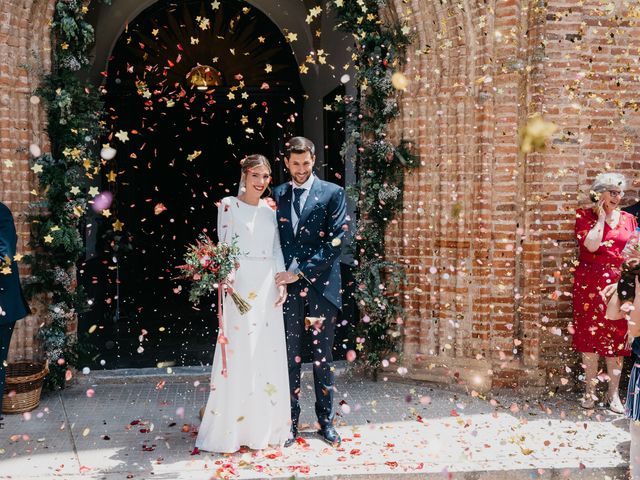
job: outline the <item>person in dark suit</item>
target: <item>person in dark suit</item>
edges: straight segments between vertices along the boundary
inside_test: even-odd
[[[633,204],[626,207],[622,208],[622,210],[631,214],[635,216],[637,221],[640,222],[640,202],[637,202]]]
[[[315,158],[315,147],[311,141],[303,137],[294,137],[287,144],[285,164],[293,180],[278,186],[274,189],[280,238],[287,271],[278,274],[276,280],[278,284],[288,284],[288,297],[284,306],[284,313],[291,398],[291,415],[292,419],[291,436],[284,446],[291,446],[298,434],[301,358],[306,319],[313,319],[313,368],[315,396],[315,409],[320,427],[318,432],[325,441],[333,445],[340,445],[341,439],[334,426],[332,352],[336,320],[342,304],[341,275],[340,271],[341,243],[346,230],[346,197],[343,187],[318,179],[313,173]]]
[[[15,224],[11,212],[7,206],[0,202],[0,405],[4,392],[6,371],[4,365],[7,358],[12,334],[16,321],[30,314],[30,309],[24,297],[20,283],[16,252],[17,242],[17,236]]]

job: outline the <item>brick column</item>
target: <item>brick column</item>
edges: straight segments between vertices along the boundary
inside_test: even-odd
[[[31,95],[40,82],[42,75],[50,69],[50,43],[49,26],[53,13],[54,0],[6,0],[0,3],[0,187],[0,200],[11,209],[15,218],[19,238],[18,252],[24,254],[29,253],[29,227],[26,220],[28,205],[32,198],[31,190],[36,188],[33,175],[29,168],[29,155],[28,148],[31,143],[38,144],[45,152],[48,146],[45,128],[46,118],[42,104],[35,105],[30,102]],[[36,355],[34,339],[40,322],[36,307],[35,314],[17,323],[9,354],[10,359],[24,358],[31,359]],[[21,272],[23,277],[28,274],[28,269],[23,266]]]

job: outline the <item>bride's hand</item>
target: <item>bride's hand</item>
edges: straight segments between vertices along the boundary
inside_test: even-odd
[[[281,306],[285,303],[287,296],[287,289],[285,285],[277,285],[278,293],[278,297],[275,303],[275,307],[277,307]]]
[[[232,294],[234,290],[233,286],[235,282],[235,270],[233,270],[227,277],[224,282],[226,289],[227,293]]]

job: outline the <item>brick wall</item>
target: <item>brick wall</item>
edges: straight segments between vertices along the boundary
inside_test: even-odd
[[[19,239],[18,251],[23,254],[29,253],[29,229],[25,219],[28,204],[32,195],[30,191],[35,188],[34,178],[29,167],[29,144],[36,144],[46,151],[47,143],[45,128],[45,116],[42,106],[30,102],[32,92],[37,87],[42,74],[50,69],[50,37],[48,25],[53,15],[53,0],[3,0],[0,4],[0,200],[12,210],[16,221]],[[38,315],[39,306],[34,305],[35,314],[17,324],[9,355],[10,359],[31,358],[36,355],[34,338],[42,315]],[[21,274],[27,275],[29,271],[22,266]]]
[[[622,8],[609,12],[601,1],[531,2],[508,0],[492,2],[436,2],[416,0],[411,2],[395,1],[392,5],[393,14],[415,28],[416,40],[408,55],[405,73],[412,82],[403,99],[403,113],[393,129],[394,136],[415,139],[421,163],[418,173],[407,178],[404,213],[387,233],[392,257],[408,264],[409,282],[405,295],[404,363],[413,378],[450,382],[462,380],[478,388],[520,385],[537,387],[571,380],[563,366],[576,367],[566,330],[571,317],[571,260],[576,252],[573,236],[574,209],[587,198],[582,195],[595,173],[607,168],[632,174],[638,151],[638,112],[633,96],[640,91],[637,75],[638,36],[638,12]],[[518,148],[518,129],[537,111],[560,127],[550,148],[544,154],[522,155]]]
[[[540,387],[570,379],[564,366],[576,367],[566,330],[571,317],[571,261],[576,252],[573,237],[574,209],[587,200],[583,194],[595,173],[607,168],[631,174],[639,166],[638,59],[640,52],[640,9],[630,10],[626,2],[554,0],[546,1],[500,0],[492,2],[409,0],[392,0],[387,14],[405,20],[417,33],[404,70],[412,85],[402,97],[402,114],[391,130],[392,136],[414,139],[422,167],[407,179],[404,211],[387,232],[390,257],[406,263],[409,281],[405,294],[403,361],[413,378],[449,382],[466,382],[478,389],[517,385]],[[28,102],[40,74],[51,66],[48,26],[54,0],[8,0],[0,3],[0,174],[1,197],[17,214],[22,252],[27,253],[28,231],[23,218],[33,185],[26,149],[31,142],[46,147],[42,108]],[[518,130],[535,111],[560,126],[547,152],[524,156],[518,150]],[[14,358],[33,355],[37,315],[19,324],[10,353]],[[625,199],[630,202],[638,195],[636,190]]]

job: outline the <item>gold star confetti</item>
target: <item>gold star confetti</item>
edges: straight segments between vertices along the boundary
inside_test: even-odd
[[[114,182],[116,181],[117,173],[115,173],[112,169],[107,176],[108,181],[110,182]]]
[[[307,74],[309,69],[308,68],[305,64],[301,64],[303,65],[300,65],[299,70],[301,74]]]
[[[129,139],[128,132],[126,131],[121,130],[115,134],[116,139],[117,138],[123,143],[127,142]]]
[[[105,209],[101,212],[104,217],[109,218],[111,215],[111,213],[109,209]]]
[[[267,73],[271,73],[273,69],[272,70],[272,65],[270,64],[266,64],[265,67],[265,72]]]
[[[309,24],[322,12],[322,8],[319,6],[317,6],[310,9],[308,14],[305,20],[307,24]]]
[[[209,29],[210,25],[210,21],[208,18],[200,16],[196,17],[196,22],[197,21],[201,30],[205,30]]]
[[[32,166],[31,169],[34,173],[42,173],[43,171],[43,166],[40,164],[36,164]]]
[[[43,239],[44,239],[45,243],[52,243],[53,241],[53,237],[51,235],[47,234]]]
[[[98,187],[94,186],[93,186],[89,188],[89,195],[93,197],[93,196],[97,196],[99,193]]]
[[[545,121],[540,114],[534,114],[528,121],[526,125],[520,132],[520,150],[524,153],[529,153],[537,151],[542,151],[545,147],[546,141],[558,128],[554,123]]]
[[[191,155],[190,153],[187,157],[187,160],[191,162],[193,160],[201,155],[202,151],[195,150]]]
[[[298,37],[297,33],[289,32],[288,34],[287,32],[286,39],[290,42],[292,42],[297,41]]]
[[[113,230],[116,231],[122,231],[122,229],[124,225],[125,224],[118,219],[116,219],[116,221],[112,223]]]
[[[78,186],[74,186],[70,189],[70,193],[74,195],[78,195],[80,192],[80,190]]]
[[[267,383],[264,390],[267,394],[267,395],[272,396],[277,392],[276,386],[270,383]]]
[[[259,36],[258,39],[259,43],[265,43],[265,39],[266,40],[264,36]]]
[[[219,9],[220,5],[220,2],[218,0],[214,0],[211,4],[212,9],[215,10]]]

